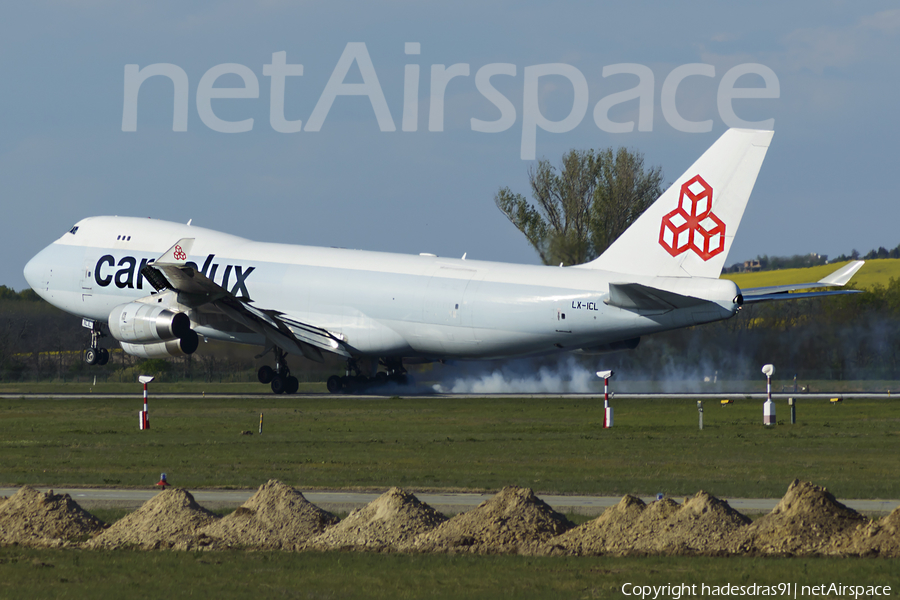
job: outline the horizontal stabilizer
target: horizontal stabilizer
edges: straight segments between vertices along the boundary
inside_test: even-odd
[[[850,290],[835,290],[812,292],[804,292],[790,293],[784,292],[768,294],[762,294],[750,296],[744,296],[743,304],[749,304],[768,301],[787,300],[795,300],[809,298],[862,293],[861,290],[848,289]]]
[[[849,263],[840,269],[820,280],[819,280],[818,284],[825,285],[842,286],[849,282],[852,277],[865,263],[865,261],[855,261],[850,263]]]
[[[859,290],[836,290],[820,292],[792,293],[796,290],[807,290],[825,287],[837,287],[844,286],[860,268],[864,265],[865,261],[854,261],[835,271],[816,282],[752,288],[741,291],[744,304],[766,301],[807,298],[821,296],[855,293],[859,293]]]
[[[609,297],[606,302],[608,305],[629,310],[646,310],[665,311],[702,305],[708,303],[708,301],[667,291],[636,283],[610,283],[609,288]]]

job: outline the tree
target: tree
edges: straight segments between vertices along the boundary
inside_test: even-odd
[[[638,151],[631,152],[624,148],[620,148],[614,153],[611,148],[599,152],[598,157],[600,165],[598,183],[594,196],[592,227],[592,239],[593,257],[600,256],[663,192],[663,175],[659,166],[644,170],[644,156]]]
[[[645,171],[642,153],[621,148],[615,152],[611,148],[604,150],[571,150],[563,155],[559,171],[544,158],[529,169],[529,180],[532,191],[533,202],[504,186],[495,196],[495,204],[524,235],[537,252],[544,264],[581,264],[599,256],[662,193],[662,173],[658,166]]]

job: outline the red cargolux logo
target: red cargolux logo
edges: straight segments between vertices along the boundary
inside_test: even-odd
[[[700,175],[696,175],[681,186],[678,208],[663,216],[658,243],[673,256],[677,256],[689,249],[693,250],[700,258],[706,261],[724,250],[725,240],[725,223],[711,211],[713,189]]]
[[[181,261],[186,259],[187,257],[186,253],[183,250],[180,245],[176,245],[174,249],[173,255],[175,259]]]

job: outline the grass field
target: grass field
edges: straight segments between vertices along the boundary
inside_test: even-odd
[[[0,548],[0,598],[153,598],[192,597],[225,599],[254,597],[267,598],[377,599],[460,598],[471,599],[590,598],[629,598],[621,592],[626,583],[631,594],[635,585],[696,585],[697,596],[712,597],[702,586],[799,584],[808,586],[827,584],[891,586],[892,598],[900,585],[900,561],[871,559],[699,558],[620,558],[484,556],[461,555],[449,556],[388,554],[231,552],[213,553],[157,552],[99,552]],[[659,598],[676,598],[664,593]]]
[[[299,487],[384,487],[494,489],[507,484],[525,485],[540,491],[689,494],[703,488],[719,496],[781,496],[794,476],[826,485],[840,498],[899,497],[900,404],[893,400],[846,401],[838,407],[822,401],[805,401],[799,405],[799,425],[786,425],[787,406],[777,406],[782,425],[763,428],[761,401],[739,401],[724,409],[707,402],[703,431],[697,430],[697,409],[694,400],[614,400],[616,424],[612,430],[601,429],[602,399],[345,399],[271,396],[261,400],[151,399],[151,430],[137,431],[138,395],[125,399],[0,399],[0,484],[101,485],[151,486],[162,470],[176,486],[255,487],[272,476]],[[40,550],[0,546],[0,598],[248,598],[466,598],[626,598],[622,585],[697,585],[697,595],[711,597],[701,586],[798,584],[891,585],[893,596],[900,587],[900,561],[880,559],[699,558],[667,557],[620,558],[318,553]],[[264,435],[239,435],[242,430],[256,431],[260,411],[265,413]],[[120,508],[96,512],[109,521],[122,516]]]
[[[149,486],[165,471],[174,485],[186,487],[256,487],[272,477],[302,488],[365,488],[382,490],[394,484],[411,490],[436,489],[495,490],[510,484],[532,487],[536,492],[599,494],[692,494],[701,489],[722,497],[781,497],[794,477],[826,486],[840,498],[900,498],[900,452],[900,404],[895,400],[848,400],[836,407],[826,401],[802,400],[798,406],[799,424],[790,426],[787,405],[778,405],[779,426],[763,427],[761,400],[740,400],[725,409],[707,401],[701,432],[695,400],[615,400],[615,428],[602,430],[602,399],[492,398],[417,399],[397,398],[347,399],[272,396],[261,399],[150,399],[151,430],[138,432],[139,399],[0,399],[0,485]],[[264,435],[256,434],[260,412],[265,414]]]
[[[742,289],[799,283],[806,283],[815,282],[848,263],[835,263],[821,266],[799,269],[788,269],[772,271],[762,271],[754,273],[726,274],[722,277],[736,282]],[[886,286],[891,278],[900,279],[900,260],[894,259],[877,259],[866,261],[865,265],[854,276],[851,281],[858,289],[870,289],[875,285]]]

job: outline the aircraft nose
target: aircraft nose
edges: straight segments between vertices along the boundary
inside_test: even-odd
[[[31,259],[26,265],[24,269],[24,276],[29,285],[32,289],[37,291],[43,281],[44,283],[47,277],[44,277],[45,265],[44,261],[42,257],[43,251]]]

